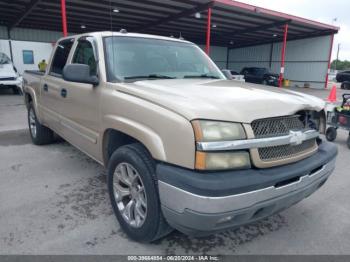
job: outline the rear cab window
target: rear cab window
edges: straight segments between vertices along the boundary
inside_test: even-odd
[[[57,46],[53,57],[49,74],[53,76],[60,77],[62,76],[62,72],[64,67],[65,66],[70,52],[74,42],[74,41],[73,37],[72,39],[65,39],[59,42]]]

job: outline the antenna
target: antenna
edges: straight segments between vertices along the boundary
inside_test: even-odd
[[[110,0],[109,3],[110,7],[109,5],[109,9],[110,23],[110,29],[112,33],[113,31],[113,24],[112,9],[112,0]]]
[[[182,38],[182,33],[180,32],[179,38],[180,40],[184,40],[183,36]]]
[[[113,56],[112,61],[112,72],[113,72],[115,68],[114,63],[115,59],[114,46],[114,40],[113,29],[113,25],[112,8],[112,0],[109,0],[110,8],[109,7],[110,23],[110,28],[112,36],[111,35],[112,39],[112,58]]]

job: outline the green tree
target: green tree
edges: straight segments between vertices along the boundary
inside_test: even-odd
[[[342,70],[349,70],[350,68],[350,61],[346,60],[342,61],[343,60],[333,60],[331,64],[331,69]]]

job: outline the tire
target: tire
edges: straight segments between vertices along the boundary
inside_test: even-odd
[[[119,222],[120,226],[127,236],[136,241],[143,242],[152,242],[170,233],[172,229],[165,220],[162,213],[161,208],[155,171],[155,163],[153,159],[146,149],[140,144],[130,144],[119,148],[113,153],[109,161],[107,171],[108,175],[107,180],[109,194],[113,210]],[[114,188],[123,188],[123,195],[120,199]],[[126,212],[128,206],[130,206],[130,212]],[[126,176],[121,176],[123,169]],[[140,211],[137,213],[137,206],[139,206]],[[122,177],[127,177],[127,179],[122,179]]]
[[[29,131],[33,144],[38,145],[43,145],[52,143],[54,140],[54,135],[53,131],[46,127],[42,125],[41,125],[36,116],[36,115],[33,104],[31,102],[28,107],[28,121]]]
[[[350,150],[350,133],[347,140],[347,145]]]
[[[326,131],[326,138],[327,140],[332,142],[333,141],[335,140],[337,136],[337,132],[336,128],[332,127],[328,127]]]

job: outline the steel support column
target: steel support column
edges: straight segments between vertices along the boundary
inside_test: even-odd
[[[64,37],[68,36],[67,35],[67,26],[66,9],[66,2],[65,0],[61,0],[61,7],[62,23],[62,29]]]
[[[332,34],[331,37],[330,49],[329,51],[328,64],[327,73],[325,79],[325,88],[329,87],[328,86],[328,80],[331,67],[331,59],[333,47],[334,39],[334,34]]]
[[[10,56],[10,60],[11,58],[12,63],[14,63],[13,56],[12,43],[11,38],[11,34],[10,29],[11,28],[7,27],[7,32],[9,44]]]
[[[207,21],[207,25],[206,42],[206,48],[205,50],[207,55],[211,54],[210,53],[210,42],[211,26],[211,15],[212,9],[210,8],[208,8]]]
[[[282,83],[284,75],[285,67],[285,56],[287,40],[288,30],[288,24],[285,24],[284,27],[284,31],[283,44],[281,54],[281,64],[279,80],[278,85],[280,87],[282,87]]]

